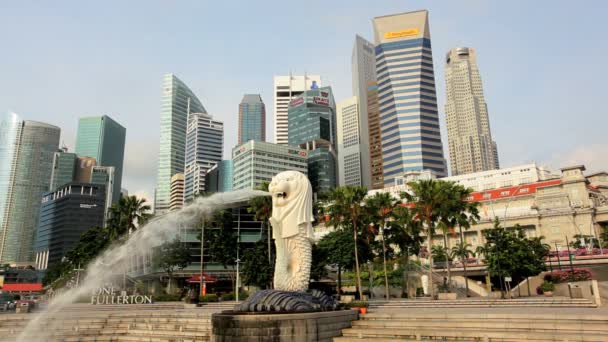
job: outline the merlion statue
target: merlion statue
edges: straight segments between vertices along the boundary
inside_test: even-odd
[[[322,310],[333,310],[337,308],[335,301],[320,291],[314,290],[307,293],[310,278],[313,236],[312,186],[305,175],[296,171],[286,171],[278,174],[274,177],[269,185],[269,194],[272,198],[272,214],[270,220],[273,231],[272,236],[275,240],[276,252],[274,279],[274,290],[262,290],[255,293],[242,303],[235,306],[235,311],[242,312],[266,312],[270,311],[287,312],[294,312]]]
[[[308,288],[311,267],[313,235],[312,223],[314,219],[312,211],[312,187],[305,175],[296,171],[286,171],[275,176],[269,186],[269,191],[272,197],[273,209],[270,221],[273,231],[272,235],[275,241],[276,251],[276,259],[274,275],[274,289],[286,291],[298,291],[305,292]]]

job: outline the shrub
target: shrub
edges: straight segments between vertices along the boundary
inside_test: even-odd
[[[555,287],[555,285],[551,282],[544,281],[540,286],[540,288],[543,292],[550,292],[554,291]]]
[[[554,271],[545,275],[544,280],[549,282],[556,283],[563,283],[590,280],[594,277],[589,269],[576,268],[571,270]]]
[[[369,304],[368,303],[367,301],[353,301],[351,302],[346,304],[346,306],[350,308],[357,307],[362,307],[367,308]]]
[[[538,295],[542,295],[544,293],[542,289],[541,290],[541,286],[538,286],[536,289],[537,296]]]
[[[153,296],[153,300],[156,302],[162,302],[175,301],[179,301],[180,299],[180,295],[178,294],[161,294],[159,295],[155,295]]]
[[[206,294],[208,295],[200,296],[199,302],[218,302],[219,300],[218,296],[215,294]]]
[[[224,301],[231,301],[235,300],[235,294],[233,293],[226,293],[221,295],[221,300]]]

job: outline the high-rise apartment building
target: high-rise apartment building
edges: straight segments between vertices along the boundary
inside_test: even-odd
[[[208,171],[206,177],[206,182],[207,192],[211,193],[220,192],[228,192],[233,190],[233,160],[222,160]]]
[[[172,176],[171,181],[171,187],[170,206],[169,211],[176,211],[182,208],[184,203],[184,174],[179,173]]]
[[[377,82],[374,81],[367,84],[367,103],[369,142],[370,163],[371,187],[373,189],[380,189],[384,188],[383,173],[382,141],[380,121],[380,115],[378,101],[378,89]]]
[[[114,167],[115,172],[114,179],[114,186],[112,190],[112,203],[116,203],[120,197],[126,133],[126,129],[108,116],[104,115],[97,117],[88,117],[80,118],[78,128],[75,152],[80,157],[91,157],[95,159],[97,165],[102,166]]]
[[[451,170],[451,175],[458,175],[490,170],[499,168],[498,155],[496,144],[492,139],[487,107],[484,97],[482,83],[477,63],[474,49],[463,47],[451,49],[446,56],[446,102],[445,107]]]
[[[363,163],[361,154],[365,150],[369,155],[369,147],[364,149],[361,143],[362,134],[361,133],[359,123],[360,115],[359,102],[358,97],[354,96],[341,102],[336,105],[337,115],[337,127],[338,165],[338,184],[344,186],[362,186]],[[364,168],[369,172],[369,167]]]
[[[315,193],[321,193],[326,192],[337,185],[337,161],[335,140],[336,134],[336,118],[335,103],[331,87],[320,88],[308,90],[292,100],[289,104],[288,116],[289,120],[289,145],[298,146],[308,151],[308,176]]]
[[[376,71],[375,48],[372,43],[357,35],[355,39],[355,43],[353,48],[351,64],[352,72],[352,85],[353,95],[357,97],[359,144],[359,149],[361,168],[361,185],[372,189],[372,177],[370,165],[371,164],[370,155],[370,139],[367,104],[368,84],[376,80]]]
[[[382,142],[384,184],[390,187],[394,182],[394,178],[408,171],[427,170],[435,171],[440,177],[447,175],[440,132],[430,35],[427,10],[377,17],[373,19],[376,59],[376,68]]]
[[[29,262],[33,261],[33,250],[40,205],[42,196],[49,188],[53,164],[53,156],[59,146],[60,128],[41,122],[21,120],[15,113],[10,113],[0,118],[0,264],[8,263]]]
[[[270,182],[273,176],[283,171],[292,170],[301,172],[307,174],[308,167],[307,165],[308,153],[306,150],[296,147],[265,142],[253,141],[249,141],[244,144],[236,147],[232,150],[233,164],[233,180],[232,185],[234,190],[247,189],[252,189],[265,181]]]
[[[155,191],[155,204],[154,208],[156,213],[163,213],[169,210],[170,202],[170,188],[171,178],[175,173],[184,173],[186,140],[186,129],[188,117],[188,113],[207,113],[202,104],[192,91],[180,80],[174,74],[166,74],[163,79],[162,100],[160,120],[161,129],[160,138],[160,147],[157,176],[157,185]]]
[[[317,88],[321,86],[321,79],[319,75],[313,75],[295,76],[290,74],[289,76],[274,76],[274,108],[275,112],[274,119],[275,128],[274,135],[275,143],[280,144],[288,144],[289,140],[288,133],[288,110],[290,101],[301,94],[306,90],[313,88]]]
[[[259,94],[245,94],[239,106],[238,127],[238,144],[240,145],[250,140],[263,141],[267,140],[265,132],[266,128],[265,122],[266,120],[266,109],[261,97]]]
[[[37,227],[35,250],[35,261],[37,269],[44,270],[59,262],[78,242],[82,234],[93,227],[102,227],[104,223],[106,198],[105,185],[74,182],[69,182],[43,195],[41,202],[39,223]]]
[[[222,160],[223,146],[223,139],[224,135],[222,122],[215,120],[210,115],[203,113],[190,113],[188,121],[186,139],[185,168],[184,175],[184,201],[187,202],[193,199],[195,195],[205,192],[205,177],[208,170]]]

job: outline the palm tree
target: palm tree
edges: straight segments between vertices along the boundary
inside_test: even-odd
[[[146,204],[146,200],[135,196],[128,196],[126,197],[121,197],[118,202],[113,205],[110,209],[110,218],[108,222],[108,231],[110,240],[115,240],[123,236],[136,230],[147,222],[152,216],[149,212],[152,208]]]
[[[426,235],[427,243],[427,249],[429,252],[429,291],[431,298],[434,298],[433,273],[433,257],[431,252],[433,244],[432,240],[436,226],[441,216],[441,208],[444,202],[448,199],[448,195],[442,181],[431,179],[429,180],[421,180],[417,182],[413,182],[407,183],[411,190],[401,194],[410,204],[410,209],[414,215],[414,219],[421,221]]]
[[[373,220],[378,225],[382,242],[383,264],[385,283],[385,296],[387,300],[390,300],[389,286],[388,279],[386,257],[386,253],[385,230],[387,222],[391,218],[393,211],[400,202],[394,198],[391,194],[387,192],[377,193],[374,196],[366,198],[365,205],[369,212]]]
[[[328,195],[328,205],[323,208],[324,211],[328,216],[327,224],[337,227],[345,228],[350,226],[353,230],[353,239],[355,258],[355,269],[359,298],[362,298],[362,288],[361,284],[359,260],[357,244],[358,235],[361,222],[364,215],[363,208],[363,201],[367,193],[367,188],[358,186],[345,186],[331,189]]]
[[[272,215],[272,198],[268,196],[260,196],[254,198],[249,201],[249,205],[248,212],[253,212],[256,220],[261,222],[261,228],[263,232],[268,221]],[[271,226],[267,225],[267,235],[268,255],[269,263],[272,267],[271,242]],[[261,183],[255,187],[256,190],[260,190],[268,192],[269,182],[266,181]]]
[[[452,248],[452,256],[460,258],[463,264],[465,282],[466,294],[468,297],[469,289],[468,284],[468,280],[466,264],[467,264],[466,260],[468,257],[473,255],[473,251],[470,249],[472,245],[461,241],[461,242]]]

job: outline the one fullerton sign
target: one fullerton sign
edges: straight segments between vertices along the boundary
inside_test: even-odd
[[[91,298],[91,304],[94,305],[126,304],[152,304],[152,296],[142,295],[129,295],[124,291],[117,293],[114,287],[108,286],[110,287],[101,287],[95,290]]]

